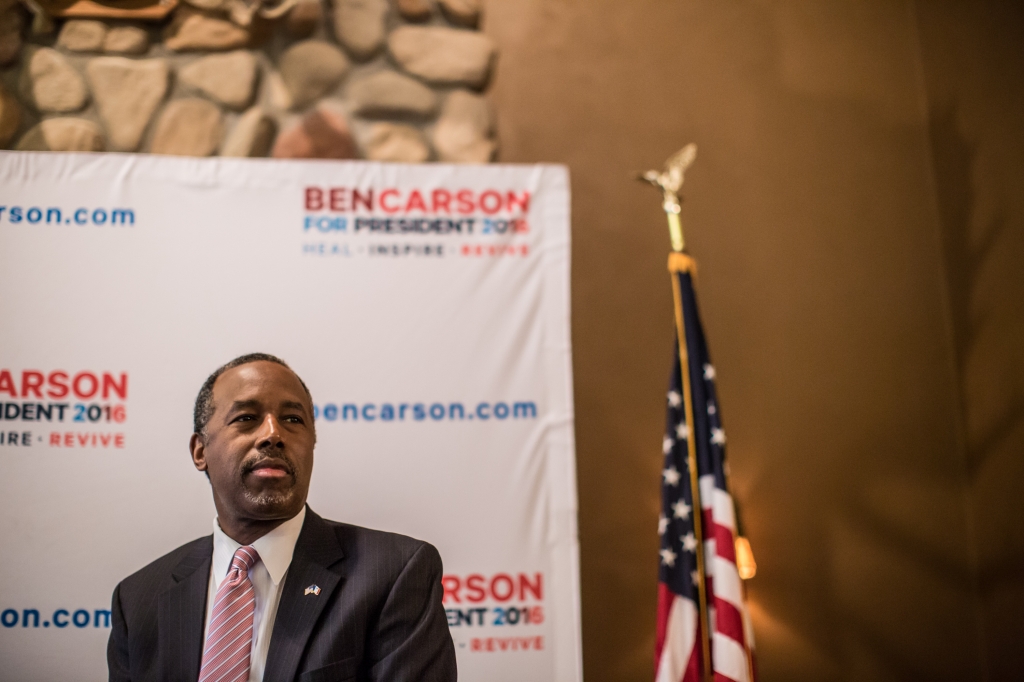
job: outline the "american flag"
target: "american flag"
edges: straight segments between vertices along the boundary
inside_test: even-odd
[[[727,487],[725,459],[725,438],[715,390],[715,373],[705,342],[692,282],[693,260],[680,253],[673,253],[670,262],[677,307],[677,322],[683,322],[685,346],[677,349],[667,397],[667,426],[663,443],[662,506],[658,531],[661,536],[655,682],[700,682],[704,674],[701,629],[709,624],[711,669],[715,682],[753,682],[752,634],[736,563],[735,546],[736,525],[734,504]],[[704,538],[705,592],[709,614],[701,614],[699,593],[698,546],[689,461],[689,441],[692,437],[695,450],[702,512],[701,523]],[[688,359],[693,424],[688,424],[680,356]]]

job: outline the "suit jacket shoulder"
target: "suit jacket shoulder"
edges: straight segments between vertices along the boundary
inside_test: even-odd
[[[175,582],[172,576],[187,567],[195,570],[203,561],[211,559],[213,547],[212,534],[189,542],[156,559],[121,581],[118,588],[122,603],[137,607],[148,601],[154,601],[157,594],[172,586]]]
[[[440,558],[435,548],[427,542],[397,533],[378,530],[324,519],[323,521],[333,530],[346,557],[352,561],[352,565],[359,565],[361,570],[364,561],[368,562],[367,568],[378,570],[401,570],[418,551],[431,555],[436,555],[439,563]]]
[[[111,631],[108,642],[108,667],[110,681],[186,680],[195,678],[198,673],[210,566],[212,554],[212,536],[206,536],[185,544],[152,562],[119,583],[113,593],[111,611]]]

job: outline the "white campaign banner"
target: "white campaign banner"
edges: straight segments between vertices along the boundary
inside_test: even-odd
[[[181,544],[210,532],[214,512],[208,482],[191,464],[188,452],[193,400],[208,373],[244,352],[268,352],[283,358],[305,379],[314,396],[318,437],[309,506],[326,518],[403,533],[434,543],[445,561],[445,604],[464,682],[581,680],[578,560],[569,314],[569,190],[566,170],[555,166],[470,166],[177,158],[137,155],[0,152],[0,627],[0,679],[21,681],[105,680],[110,597],[116,582]]]

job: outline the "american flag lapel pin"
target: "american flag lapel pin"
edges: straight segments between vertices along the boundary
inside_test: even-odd
[[[304,596],[307,596],[311,594],[315,596],[319,596],[321,589],[317,584],[313,584],[304,589]]]

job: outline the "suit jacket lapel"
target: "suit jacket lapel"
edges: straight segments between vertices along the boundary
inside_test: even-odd
[[[182,559],[172,572],[172,577],[176,584],[159,596],[158,607],[158,647],[162,677],[169,682],[192,681],[198,679],[203,645],[203,634],[210,568],[213,545],[211,536],[198,543],[196,548]]]
[[[309,508],[298,539],[282,592],[271,638],[264,676],[265,680],[285,681],[294,679],[301,658],[313,629],[327,603],[343,578],[343,572],[337,564],[345,556],[333,528]],[[305,594],[305,589],[311,586],[320,587],[320,594]]]

